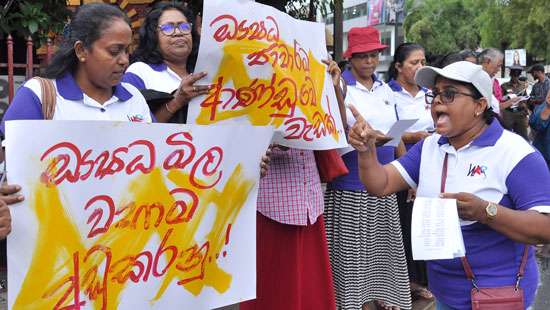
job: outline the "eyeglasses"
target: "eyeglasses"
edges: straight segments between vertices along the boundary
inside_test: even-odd
[[[190,34],[192,29],[192,23],[180,22],[182,23],[169,23],[163,24],[158,27],[161,32],[165,35],[167,36],[171,36],[175,34],[176,33],[176,29],[178,29],[180,33],[185,34]]]
[[[431,105],[436,97],[439,95],[442,103],[447,105],[453,103],[454,99],[457,94],[460,95],[468,96],[473,98],[476,99],[474,95],[473,94],[460,92],[454,90],[448,89],[447,89],[440,92],[436,91],[430,92],[425,95],[425,100],[427,104]]]

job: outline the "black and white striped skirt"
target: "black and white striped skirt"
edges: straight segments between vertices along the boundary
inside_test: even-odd
[[[408,275],[396,198],[395,194],[381,198],[374,197],[364,191],[327,190],[325,194],[325,208],[324,217],[335,290],[337,309],[361,309],[363,304],[375,300],[379,300],[391,305],[398,306],[402,309],[411,309],[411,300]]]

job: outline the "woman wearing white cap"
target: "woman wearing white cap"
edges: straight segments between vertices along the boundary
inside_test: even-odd
[[[437,309],[472,309],[471,293],[474,284],[479,288],[513,286],[519,281],[519,288],[523,288],[524,300],[523,308],[527,308],[533,301],[538,281],[537,265],[530,244],[550,243],[550,174],[542,157],[523,138],[502,128],[499,122],[493,120],[493,113],[489,108],[492,91],[492,83],[488,74],[479,66],[461,60],[442,69],[424,67],[417,72],[416,79],[419,85],[433,89],[433,93],[427,95],[436,128],[436,133],[415,145],[406,155],[387,165],[379,164],[374,145],[379,136],[352,106],[352,110],[357,119],[349,135],[349,141],[357,149],[361,180],[372,194],[382,196],[411,187],[417,189],[417,197],[439,197],[456,199],[466,251],[466,259],[433,260],[427,262],[430,289],[437,299]],[[470,265],[475,281],[467,280],[467,261]],[[520,262],[524,262],[523,278],[519,279]],[[510,309],[508,304],[499,309]]]

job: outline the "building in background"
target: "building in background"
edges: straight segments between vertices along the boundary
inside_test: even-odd
[[[383,75],[387,72],[390,63],[396,46],[404,41],[403,29],[402,25],[404,17],[403,4],[404,0],[344,0],[343,20],[343,30],[344,34],[343,41],[343,50],[347,50],[347,34],[351,28],[356,27],[374,26],[380,31],[382,44],[388,45],[390,47],[383,51],[380,57],[380,64],[378,67],[378,72]],[[325,22],[328,32],[332,34],[334,20],[332,12],[326,16],[321,18],[320,22]]]

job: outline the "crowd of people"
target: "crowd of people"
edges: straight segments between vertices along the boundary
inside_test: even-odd
[[[380,52],[388,47],[381,44],[379,31],[372,27],[357,27],[349,31],[345,70],[341,71],[334,61],[324,61],[333,81],[351,148],[339,151],[349,173],[332,180],[323,188],[313,152],[274,145],[271,150],[269,168],[260,182],[257,204],[257,299],[241,303],[240,309],[368,309],[372,304],[381,309],[410,309],[415,298],[436,299],[437,309],[470,309],[472,282],[467,277],[461,259],[413,261],[411,245],[411,215],[415,196],[456,199],[468,261],[479,287],[514,285],[520,263],[525,255],[526,267],[520,285],[525,291],[525,308],[533,302],[538,281],[537,267],[532,245],[550,243],[550,81],[539,64],[528,70],[537,81],[528,95],[526,80],[520,76],[524,68],[515,65],[510,70],[511,81],[501,86],[495,77],[502,67],[503,53],[497,49],[486,49],[480,53],[461,51],[438,59],[433,66],[426,66],[426,51],[419,44],[405,43],[396,48],[386,82],[377,73]],[[56,100],[53,116],[45,113],[40,83],[32,78],[20,88],[5,115],[0,130],[4,133],[4,121],[20,119],[103,120],[186,123],[188,103],[192,98],[210,93],[211,86],[196,83],[209,73],[194,71],[200,37],[193,14],[184,7],[162,3],[152,8],[139,31],[139,45],[131,56],[132,32],[127,17],[118,8],[105,4],[88,4],[81,7],[71,21],[63,42],[46,71],[45,77],[55,82]],[[4,238],[11,230],[9,205],[23,201],[19,186],[3,184],[0,190],[0,237]],[[399,119],[418,119],[396,147],[383,146],[388,129]],[[479,175],[468,173],[471,164],[485,167]]]

